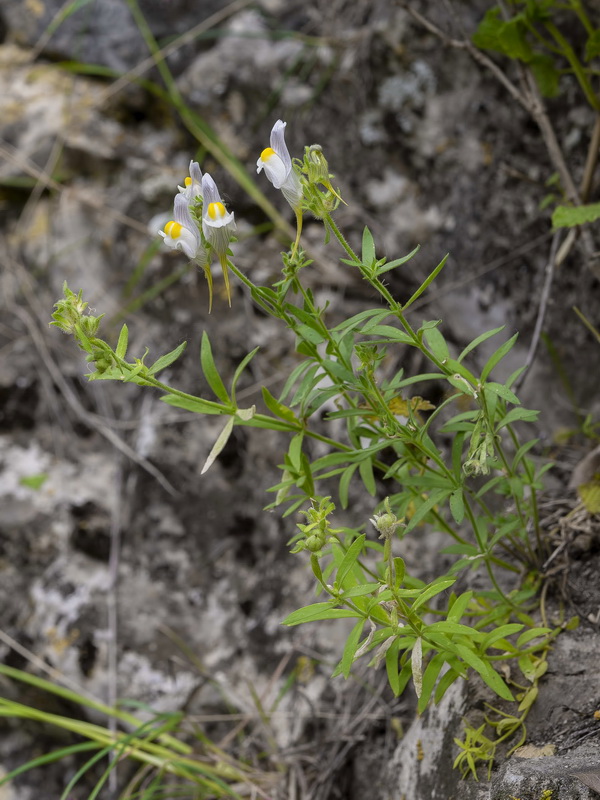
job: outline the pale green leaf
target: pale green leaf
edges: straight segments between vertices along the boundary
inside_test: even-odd
[[[224,427],[218,437],[201,471],[201,475],[205,474],[221,452],[225,446],[232,432],[234,424],[234,417],[232,416],[227,421]]]

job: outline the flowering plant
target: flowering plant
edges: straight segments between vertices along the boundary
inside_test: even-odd
[[[207,333],[202,336],[201,366],[216,399],[193,396],[163,383],[155,376],[182,354],[185,343],[148,366],[143,359],[127,360],[128,332],[124,324],[115,349],[97,335],[100,319],[88,316],[83,299],[65,287],[65,298],[57,303],[53,324],[73,335],[96,367],[88,378],[122,380],[160,389],[165,403],[197,413],[220,415],[227,419],[202,470],[212,467],[236,424],[282,431],[290,437],[271,505],[287,517],[299,511],[307,520],[298,524],[292,552],[307,555],[321,599],[288,615],[286,625],[344,618],[355,620],[335,673],[348,677],[356,661],[367,656],[375,669],[384,661],[392,691],[399,695],[412,677],[420,709],[441,698],[452,683],[473,669],[498,696],[510,702],[517,684],[495,669],[499,661],[513,660],[533,689],[550,638],[556,633],[535,620],[536,574],[544,554],[537,499],[544,470],[532,457],[536,439],[521,443],[515,424],[535,421],[538,412],[523,408],[512,388],[520,370],[499,382],[490,378],[517,339],[513,335],[487,357],[480,372],[474,371],[473,355],[503,328],[482,333],[459,353],[452,352],[436,319],[414,325],[407,313],[444,267],[445,257],[406,302],[397,300],[384,278],[414,257],[418,249],[391,261],[378,254],[372,233],[364,228],[360,253],[354,251],[332,217],[342,200],[320,145],[306,146],[302,160],[291,158],[284,139],[285,122],[274,124],[269,147],[262,151],[256,167],[281,191],[296,215],[296,240],[283,258],[282,278],[270,286],[255,285],[229,258],[235,218],[223,203],[214,181],[192,162],[188,179],[175,197],[174,217],[161,234],[165,244],[197,262],[207,277],[212,302],[211,258],[218,256],[231,302],[228,269],[263,310],[293,333],[301,361],[290,374],[278,398],[263,386],[264,410],[238,407],[236,384],[257,350],[250,351],[235,371],[227,387],[215,363]],[[357,272],[379,297],[381,303],[332,325],[300,277],[311,262],[300,246],[303,215],[307,210],[323,222],[327,241],[340,245],[344,265]],[[406,537],[423,536],[423,525],[444,534],[444,571],[427,580],[411,575],[402,555]],[[360,481],[373,500],[372,527],[355,515],[352,528],[335,523],[338,505],[352,513],[350,487]],[[428,365],[428,372],[410,375],[402,368],[389,372],[383,357],[416,349]],[[482,570],[487,580],[461,592],[455,590],[459,573]],[[436,405],[427,398],[432,385],[443,400]],[[317,455],[310,442],[326,445]],[[316,415],[328,404],[323,424]],[[333,482],[337,483],[335,502],[330,495]]]

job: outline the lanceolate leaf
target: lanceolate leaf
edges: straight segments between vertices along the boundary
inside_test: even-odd
[[[359,616],[357,613],[348,609],[342,609],[333,607],[332,603],[326,602],[313,604],[291,613],[282,623],[289,626],[315,621],[342,618],[355,618]]]
[[[369,229],[365,226],[362,239],[362,263],[366,266],[371,266],[375,258],[375,246],[372,234]]]
[[[349,677],[352,666],[366,620],[361,619],[355,625],[347,639],[341,662],[341,673],[345,678]]]
[[[342,588],[346,589],[345,580],[353,568],[364,547],[364,543],[366,538],[365,534],[361,534],[351,545],[346,552],[339,566],[336,578],[338,586]]]
[[[205,474],[218,456],[225,446],[232,432],[234,424],[234,418],[233,416],[228,419],[225,426],[219,435],[201,471],[201,474]]]
[[[126,354],[128,342],[128,329],[126,324],[123,324],[119,337],[117,345],[115,350],[117,357],[124,359]]]
[[[201,347],[201,364],[204,375],[211,388],[215,394],[223,403],[227,404],[231,403],[226,389],[215,365],[208,336],[205,331],[202,336]]]
[[[177,360],[181,355],[185,349],[187,343],[184,341],[176,348],[170,352],[160,357],[153,365],[148,368],[149,374],[154,375],[164,369]]]
[[[477,671],[487,685],[502,698],[511,701],[514,699],[512,694],[504,681],[500,676],[493,668],[490,663],[483,660],[469,648],[461,644],[457,644],[456,648],[461,657],[467,664]]]
[[[481,377],[482,382],[487,380],[487,378],[497,364],[502,360],[515,344],[519,334],[516,334],[512,337],[500,347],[496,351],[488,360],[482,372]]]
[[[444,578],[429,585],[416,599],[412,606],[413,611],[428,601],[433,597],[445,590],[455,583],[456,579],[452,578],[453,579]]]
[[[262,386],[262,393],[263,399],[268,409],[274,414],[282,419],[293,423],[297,422],[296,418],[292,410],[275,399],[266,387]]]
[[[464,348],[456,361],[460,362],[474,349],[485,341],[505,329],[505,325],[486,332],[480,335]]]

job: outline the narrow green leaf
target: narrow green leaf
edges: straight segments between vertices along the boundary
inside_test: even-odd
[[[448,689],[462,674],[458,668],[451,668],[445,672],[439,681],[436,687],[434,700],[437,705],[441,700]]]
[[[266,406],[274,415],[291,423],[297,423],[296,417],[293,411],[289,408],[281,403],[271,394],[267,388],[263,386],[262,389],[262,395]]]
[[[398,661],[399,653],[399,639],[396,637],[385,653],[386,670],[389,683],[393,692],[396,697],[400,695],[401,691],[401,684],[399,672],[399,665]],[[410,663],[409,664],[409,675],[411,674]]]
[[[152,375],[156,374],[167,367],[179,358],[187,346],[187,342],[184,341],[176,348],[170,352],[160,357],[153,365],[148,368],[149,373]],[[223,401],[228,402],[227,394],[225,393],[226,400]]]
[[[473,591],[470,590],[463,593],[455,599],[447,614],[447,621],[457,622],[462,618],[473,596]]]
[[[533,686],[528,689],[520,703],[518,707],[518,711],[521,712],[528,710],[533,704],[537,698],[539,690],[537,686]]]
[[[279,399],[279,401],[283,403],[293,387],[302,375],[312,366],[313,371],[314,370],[318,369],[318,364],[311,364],[309,360],[304,360],[295,368],[287,379]],[[293,400],[291,405],[294,405]]]
[[[291,465],[297,471],[299,471],[301,467],[301,460],[302,446],[305,433],[301,432],[292,437],[288,450],[288,455]]]
[[[517,633],[523,629],[523,625],[516,623],[508,623],[510,624],[503,625],[488,633],[480,643],[480,648],[482,652],[508,636]]]
[[[373,324],[390,315],[389,309],[367,309],[356,314],[340,323],[330,330],[332,333],[343,332],[354,329],[361,323],[368,319],[372,321],[375,320]]]
[[[236,406],[236,389],[239,379],[254,356],[260,348],[256,347],[244,357],[236,369],[233,376],[231,387],[231,395],[232,403]]]
[[[201,471],[201,475],[205,474],[218,456],[225,446],[232,432],[234,425],[234,417],[232,416],[227,421],[224,427],[218,437]]]
[[[366,584],[360,584],[343,591],[342,598],[355,598],[364,596],[375,592],[380,589],[381,585],[380,583],[370,583]]]
[[[514,335],[506,342],[497,349],[487,361],[481,374],[481,382],[485,382],[496,365],[503,359],[516,343],[518,337],[518,333]]]
[[[360,619],[353,628],[347,639],[344,649],[341,661],[341,673],[346,679],[349,677],[359,643],[366,620],[364,619]]]
[[[528,644],[533,640],[539,637],[546,637],[551,632],[551,628],[541,627],[535,627],[524,632],[517,640],[517,647],[521,648]]]
[[[128,343],[128,329],[126,324],[123,324],[119,336],[117,345],[115,351],[118,358],[125,359]]]
[[[457,432],[452,442],[452,467],[455,478],[459,481],[463,481],[462,462],[462,456],[464,443],[467,433],[468,432]]]
[[[295,328],[295,332],[300,338],[305,340],[314,345],[317,345],[325,341],[325,337],[321,331],[316,330],[312,327],[304,324],[300,324]]]
[[[456,582],[456,578],[444,578],[439,580],[438,580],[428,586],[421,592],[412,605],[412,610],[415,610],[435,596],[451,586]]]
[[[405,532],[408,533],[422,521],[437,504],[443,502],[452,490],[450,489],[440,489],[431,493],[429,497],[420,504],[408,523]]]
[[[341,609],[333,607],[331,602],[322,602],[313,604],[293,612],[284,619],[282,624],[292,626],[308,622],[341,618],[355,618],[359,616],[356,612],[348,609]]]
[[[444,337],[437,327],[425,329],[424,336],[430,350],[436,357],[439,361],[444,362],[450,357],[449,349]]]
[[[346,552],[338,568],[336,577],[336,581],[339,587],[346,590],[346,579],[350,572],[353,568],[364,547],[364,543],[366,538],[366,534],[362,534],[355,539]]]
[[[504,330],[505,326],[502,326],[495,329],[485,332],[476,338],[464,348],[458,357],[457,361],[462,362],[466,356],[482,343],[500,332]]]
[[[365,487],[371,496],[375,496],[376,492],[376,487],[372,461],[369,457],[359,462],[359,471]]]
[[[346,509],[348,507],[349,497],[349,488],[350,482],[358,466],[357,462],[347,467],[341,475],[339,485],[339,497],[342,508]]]
[[[383,264],[377,268],[375,273],[377,277],[384,273],[396,268],[402,265],[414,257],[419,250],[421,245],[417,245],[409,254],[400,258],[394,260],[390,262]]]
[[[536,410],[521,408],[513,408],[503,417],[497,426],[496,430],[500,430],[501,428],[518,421],[532,422],[537,420],[540,412]]]
[[[451,512],[454,520],[457,524],[461,524],[464,518],[465,512],[464,499],[462,487],[457,489],[450,495],[449,502]]]
[[[368,227],[364,227],[362,239],[362,254],[361,256],[363,265],[370,267],[375,259],[375,246],[373,237]]]
[[[466,636],[475,641],[479,641],[483,638],[484,634],[477,630],[466,625],[456,622],[445,620],[443,620],[427,626],[424,632],[428,634],[443,633],[452,635],[453,634]]]
[[[195,413],[204,414],[220,415],[230,413],[230,409],[220,404],[200,398],[183,398],[176,395],[163,395],[160,399],[164,402],[172,406],[184,409]]]
[[[403,311],[404,311],[415,302],[434,280],[444,267],[449,256],[448,253],[427,278],[424,282],[403,306]]]
[[[490,392],[506,401],[520,406],[520,401],[512,391],[502,384],[493,382],[487,382],[485,385],[485,389],[486,393]]]
[[[204,330],[202,337],[201,344],[201,364],[204,375],[215,395],[225,404],[230,404],[230,400],[226,389],[214,363],[211,346],[208,336]]]
[[[511,471],[514,472],[523,458],[529,450],[539,443],[540,439],[532,439],[520,447],[515,454],[512,463],[511,467]],[[514,409],[517,410],[524,410],[522,409]]]
[[[289,404],[292,407],[306,402],[307,398],[314,387],[316,385],[323,380],[324,373],[319,364],[313,364],[305,373]],[[280,400],[283,403],[283,394]],[[311,363],[307,361],[306,363]]]
[[[457,644],[456,648],[462,659],[479,674],[483,680],[496,694],[502,698],[510,701],[514,700],[512,693],[502,678],[493,668],[490,663],[483,660],[475,653],[466,646],[461,644]]]
[[[418,704],[418,711],[421,715],[427,706],[440,671],[446,660],[446,654],[439,653],[431,658],[423,674],[422,680],[421,693]]]
[[[400,329],[390,325],[371,325],[368,330],[361,331],[361,333],[383,337],[391,342],[397,342],[409,344],[414,344],[413,340],[407,333]]]

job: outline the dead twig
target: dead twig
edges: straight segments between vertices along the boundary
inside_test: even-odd
[[[515,382],[513,391],[517,392],[524,382],[535,359],[547,310],[556,264],[557,266],[557,254],[561,233],[557,232],[553,236],[550,253],[545,269],[545,276],[539,304],[536,322],[523,370]]]

